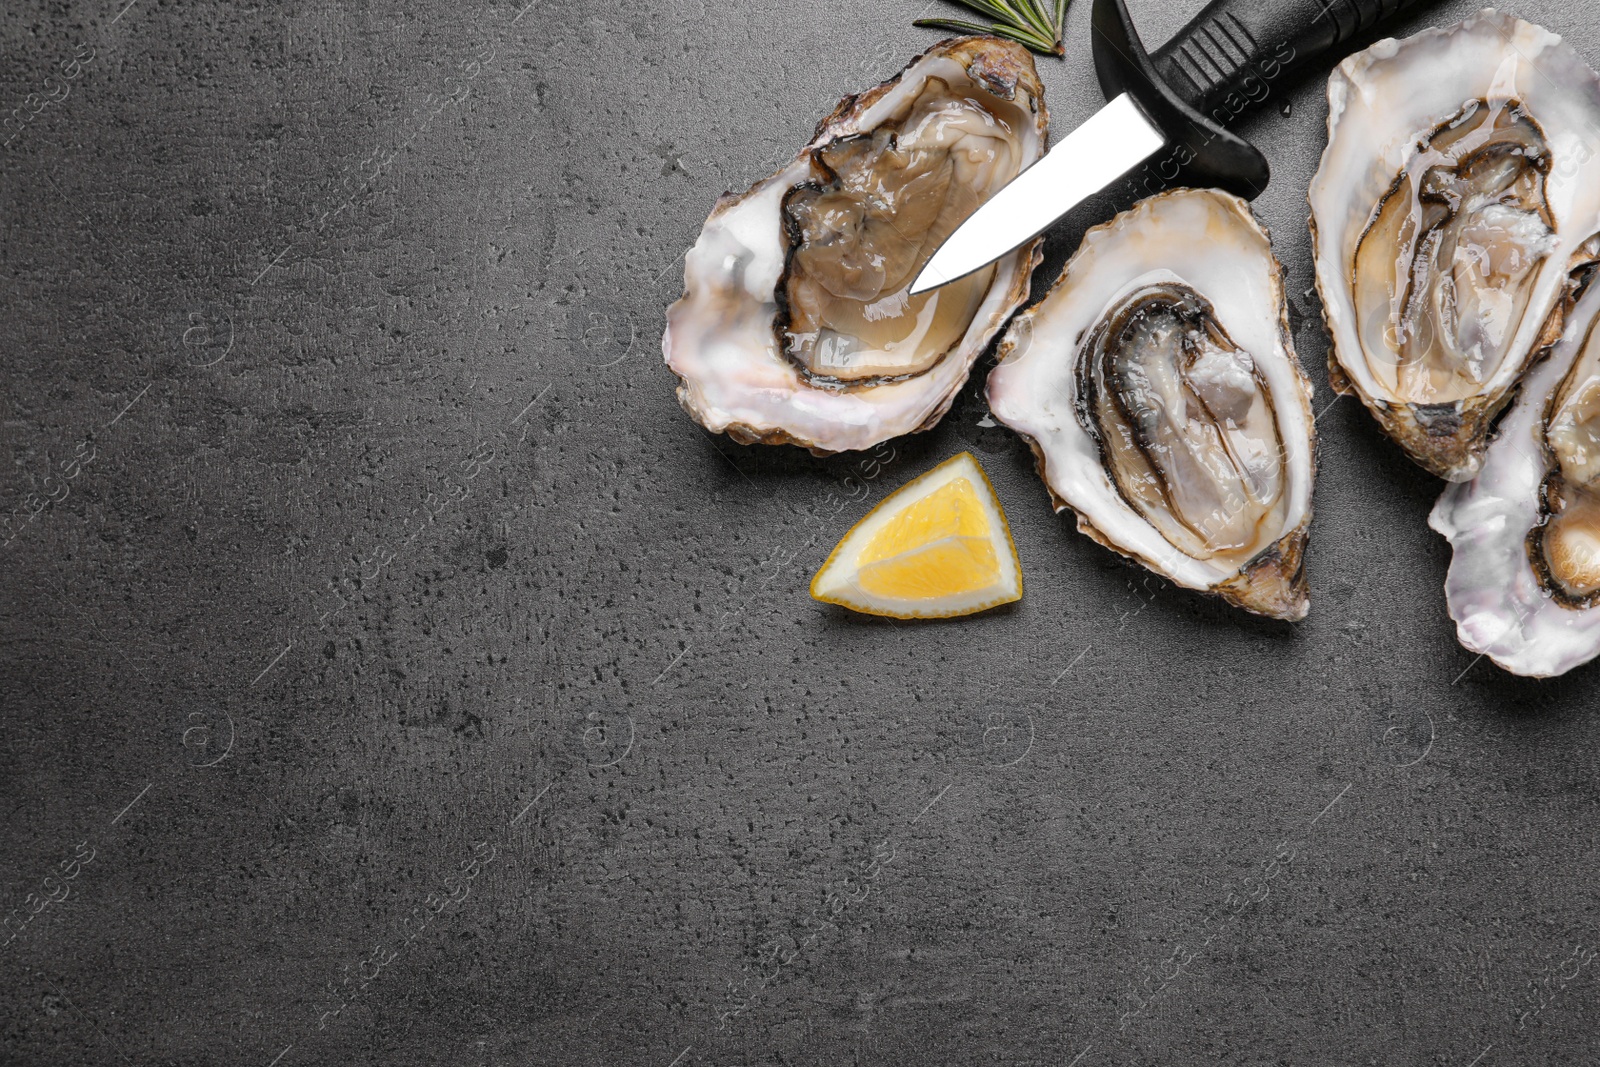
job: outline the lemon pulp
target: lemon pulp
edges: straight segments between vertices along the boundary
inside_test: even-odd
[[[987,514],[970,479],[961,476],[903,510],[872,538],[857,560],[858,567],[857,584],[867,594],[896,598],[927,598],[972,591],[994,583],[999,576],[999,560],[993,544]]]

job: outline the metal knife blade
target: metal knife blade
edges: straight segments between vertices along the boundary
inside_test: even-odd
[[[969,216],[949,237],[923,269],[909,292],[914,296],[960,278],[1017,249],[1086,198],[1114,182],[1164,147],[1168,139],[1144,114],[1128,93],[1116,97]]]

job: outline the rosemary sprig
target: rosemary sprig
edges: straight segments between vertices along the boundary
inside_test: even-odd
[[[964,20],[945,18],[917,19],[913,25],[967,34],[992,34],[1013,40],[1043,54],[1064,55],[1062,29],[1069,0],[1016,0],[952,0],[970,10],[994,20],[993,24],[987,26]]]

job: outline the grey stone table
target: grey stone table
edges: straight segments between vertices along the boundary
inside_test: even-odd
[[[1247,126],[1277,167],[1259,207],[1286,264],[1323,433],[1307,622],[1275,625],[1145,577],[1054,516],[1020,442],[988,425],[974,384],[936,431],[898,442],[883,469],[709,437],[679,412],[657,343],[681,260],[717,194],[764,176],[844,93],[881,81],[936,37],[910,26],[924,1],[430,5],[17,0],[1,14],[6,149],[0,156],[3,203],[3,665],[0,1061],[9,1064],[1188,1064],[1499,1064],[1592,1062],[1599,1051],[1595,669],[1541,685],[1510,678],[1456,646],[1441,594],[1447,548],[1424,524],[1438,488],[1327,387],[1303,205],[1326,114],[1317,78],[1287,88]],[[941,626],[867,620],[810,602],[806,583],[838,535],[887,491],[962,448],[979,454],[1009,511],[1029,585],[1015,608]],[[1084,0],[1069,15],[1067,59],[1040,62],[1059,136],[1096,106]],[[1600,62],[1600,10],[1548,0],[1520,5]],[[1117,202],[1081,209],[1051,238],[1050,270]],[[1139,2],[1134,11],[1156,41],[1200,5]]]

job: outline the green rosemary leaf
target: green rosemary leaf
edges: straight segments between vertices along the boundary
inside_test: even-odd
[[[992,35],[1009,38],[1023,44],[1032,49],[1043,52],[1050,52],[1050,45],[1030,31],[999,24],[986,26],[966,21],[946,18],[926,18],[915,20],[914,25],[920,27],[938,29],[964,34]]]
[[[1047,54],[1053,53],[1055,47],[1053,43],[1022,27],[1018,27],[996,24],[988,31],[994,35],[1012,39],[1036,51]]]
[[[1057,55],[1064,55],[1062,18],[1056,12],[1063,12],[1068,0],[1057,0],[1053,11],[1048,0],[1029,0],[1041,21],[1047,28],[1047,38],[1054,42],[1053,52]]]
[[[922,18],[914,21],[913,25],[917,27],[943,30],[963,34],[990,35],[995,32],[993,28],[968,21],[946,18]]]
[[[1025,22],[1030,28],[1038,33],[1042,39],[1054,43],[1056,35],[1036,0],[1013,0],[1013,5],[1017,10],[1020,17],[1019,21]]]
[[[1005,23],[1013,23],[1017,22],[1015,13],[1004,5],[1004,0],[953,0],[953,1],[974,11]]]
[[[1069,0],[1054,0],[1057,17],[1053,24],[1046,6],[1052,0],[951,0],[958,5],[995,20],[994,24],[986,27],[966,20],[942,18],[917,19],[915,26],[965,33],[991,34],[1014,40],[1033,50],[1046,54],[1063,55],[1065,51],[1061,40],[1060,23]]]
[[[1050,10],[1049,0],[1030,0],[1051,29],[1047,36],[1053,43],[1052,53],[1057,56],[1065,56],[1063,21],[1065,7],[1069,0],[1056,0],[1055,11]]]

